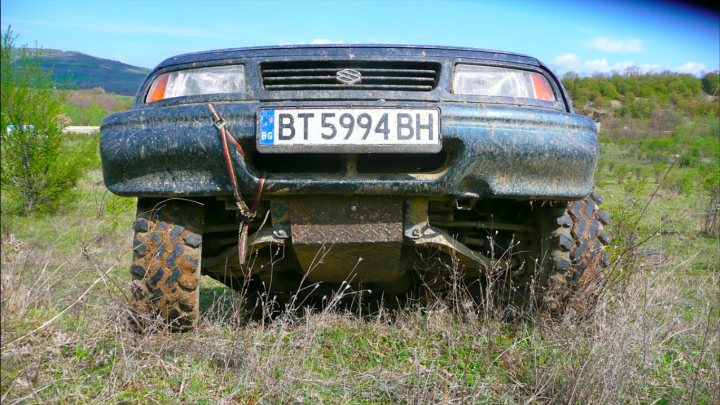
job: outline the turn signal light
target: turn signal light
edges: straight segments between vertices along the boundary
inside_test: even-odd
[[[501,67],[461,64],[457,64],[453,79],[453,93],[459,94],[534,99],[551,102],[556,100],[552,87],[544,76],[536,72]]]
[[[197,95],[214,94],[241,93],[245,92],[245,76],[244,65],[228,65],[214,67],[191,69],[165,73],[159,75],[154,79],[144,101],[148,103],[170,98]]]

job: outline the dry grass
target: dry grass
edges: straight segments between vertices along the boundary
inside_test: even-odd
[[[94,104],[106,111],[113,112],[127,110],[130,106],[132,102],[132,97],[124,96],[119,96],[115,94],[110,94],[106,93],[100,88],[96,89],[84,90],[74,90],[68,91],[68,96],[67,103],[83,108],[88,108]]]
[[[138,336],[127,329],[125,308],[128,274],[131,211],[109,213],[103,209],[108,204],[95,175],[82,185],[86,196],[59,216],[15,222],[4,230],[2,249],[2,366],[1,391],[3,403],[92,402],[133,402],[140,403],[193,402],[428,403],[720,403],[720,318],[718,299],[717,241],[687,234],[663,234],[636,249],[632,267],[618,269],[620,276],[602,297],[594,314],[584,322],[537,317],[528,322],[507,322],[498,314],[438,301],[426,308],[411,307],[393,314],[382,312],[362,317],[339,308],[305,314],[302,308],[267,322],[244,322],[235,294],[209,279],[203,279],[201,324],[195,333],[173,334],[163,331]],[[623,203],[610,197],[608,205]]]

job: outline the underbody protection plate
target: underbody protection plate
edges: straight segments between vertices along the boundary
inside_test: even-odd
[[[289,213],[293,245],[300,264],[307,273],[310,280],[320,280],[337,282],[355,280],[391,281],[397,278],[403,239],[403,200],[396,197],[354,197],[298,197],[289,199]]]

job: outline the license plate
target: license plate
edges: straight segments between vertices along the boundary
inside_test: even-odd
[[[305,152],[324,153],[351,153],[390,152],[409,153],[416,152],[433,153],[441,150],[440,118],[439,108],[292,108],[258,109],[257,120],[257,147],[260,152],[269,153]]]

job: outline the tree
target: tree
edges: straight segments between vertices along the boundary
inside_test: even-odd
[[[562,79],[563,84],[569,96],[574,100],[577,95],[577,82],[579,78],[578,73],[571,71],[566,72]]]
[[[82,173],[82,168],[70,159],[61,154],[62,132],[57,118],[62,112],[64,93],[56,90],[49,74],[40,67],[37,51],[31,52],[26,47],[14,48],[15,36],[9,26],[7,31],[2,34],[0,102],[1,110],[0,118],[1,178],[4,207],[21,214],[30,214],[43,211],[53,211],[68,195]]]
[[[714,72],[710,72],[703,75],[702,80],[703,89],[707,94],[714,95],[720,94],[720,90],[717,89],[720,88],[720,72],[716,71]]]
[[[642,73],[640,67],[636,66],[627,66],[624,71],[624,75],[627,77],[631,77],[640,76]]]

